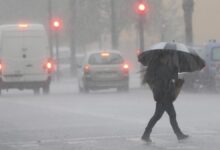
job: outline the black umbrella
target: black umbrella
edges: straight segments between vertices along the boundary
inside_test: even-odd
[[[191,72],[201,70],[205,65],[205,64],[204,60],[195,53],[190,53],[186,46],[184,44],[178,43],[172,42],[174,43],[162,42],[151,47],[150,49],[143,52],[138,56],[138,59],[141,64],[145,66],[149,66],[151,63],[155,63],[155,61],[158,61],[159,57],[162,55],[168,54],[172,56],[173,60],[178,63],[176,63],[180,72]]]

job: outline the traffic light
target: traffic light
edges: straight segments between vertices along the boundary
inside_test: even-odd
[[[51,29],[55,31],[58,31],[62,29],[63,23],[61,19],[59,18],[53,18],[51,21]]]
[[[146,15],[147,14],[149,10],[149,6],[147,2],[143,0],[142,1],[138,1],[135,6],[136,13],[140,15]]]

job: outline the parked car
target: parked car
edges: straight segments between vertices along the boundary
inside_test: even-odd
[[[220,43],[218,43],[214,41],[210,42],[205,46],[203,54],[203,57],[206,63],[206,67],[202,70],[202,74],[204,85],[211,89],[216,90],[218,89],[218,87],[216,83],[220,82],[218,78],[219,74],[218,67],[219,69],[220,61]]]
[[[83,63],[77,67],[79,67],[78,71],[79,91],[82,92],[88,92],[91,90],[95,90],[113,88],[117,88],[118,91],[128,91],[129,87],[129,66],[125,61],[125,60],[119,51],[95,51],[87,54],[82,62]]]
[[[205,60],[206,66],[200,71],[188,74],[187,73],[184,77],[186,81],[186,85],[195,89],[204,88],[208,90],[215,91],[220,91],[220,67],[220,43],[218,43],[215,41],[209,41],[205,46],[198,48],[193,48],[195,52],[197,52],[199,56],[203,58]]]
[[[25,89],[32,89],[36,95],[40,92],[40,88],[42,88],[44,94],[48,94],[50,90],[50,84],[52,75],[55,70],[55,64],[51,56],[51,51],[50,53],[49,47],[46,30],[43,25],[39,24],[15,24],[11,25],[0,25],[0,45],[1,49],[0,50],[0,94],[1,90],[14,88],[22,90]]]

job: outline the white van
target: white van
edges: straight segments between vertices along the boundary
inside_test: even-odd
[[[52,58],[50,53],[47,35],[46,31],[43,25],[39,24],[20,24],[18,25],[1,25],[0,28],[0,91],[3,89],[9,89],[14,88],[22,90],[25,89],[32,89],[35,94],[39,94],[41,87],[44,94],[49,93],[50,89],[51,76],[55,69],[55,64]]]

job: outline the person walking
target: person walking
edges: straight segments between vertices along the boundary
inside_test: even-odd
[[[184,80],[182,79],[178,79],[178,68],[172,60],[172,56],[168,54],[162,54],[158,56],[159,58],[157,62],[154,61],[152,64],[148,65],[148,67],[146,71],[144,76],[143,83],[148,83],[149,86],[153,93],[154,100],[156,101],[156,108],[155,112],[153,116],[150,120],[142,136],[142,140],[146,141],[147,142],[152,142],[150,135],[154,126],[166,111],[169,116],[170,122],[174,132],[176,135],[178,140],[182,140],[188,138],[189,136],[183,133],[179,127],[179,126],[176,119],[176,114],[175,109],[173,103],[177,97],[184,82]]]

